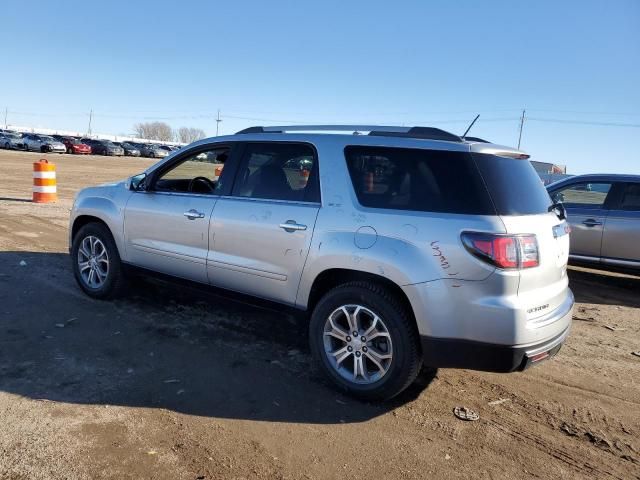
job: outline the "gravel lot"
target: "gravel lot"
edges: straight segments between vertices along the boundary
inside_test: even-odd
[[[128,297],[114,302],[98,302],[83,295],[73,281],[67,250],[67,223],[73,195],[80,188],[138,173],[151,163],[146,159],[59,155],[43,155],[58,164],[59,203],[42,205],[31,204],[32,165],[42,154],[0,151],[0,479],[152,478],[156,479],[268,478],[365,478],[370,479],[449,478],[561,478],[640,479],[640,358],[631,353],[640,350],[640,277],[571,268],[571,285],[577,298],[572,335],[556,358],[526,372],[505,375],[446,369],[423,373],[418,383],[390,404],[361,404],[332,390],[312,366],[307,349],[304,320],[226,300],[208,292],[155,281],[137,280]],[[479,422],[462,422],[451,411],[460,404],[480,412]]]

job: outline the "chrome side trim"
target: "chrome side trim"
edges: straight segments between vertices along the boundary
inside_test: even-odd
[[[252,202],[272,203],[277,204],[285,204],[309,206],[313,206],[320,207],[322,203],[318,202],[296,201],[289,200],[267,199],[258,198],[250,197],[243,197],[228,195],[220,196],[221,199],[234,200]]]
[[[222,197],[217,194],[209,193],[211,194],[203,194],[205,193],[200,194],[188,192],[177,192],[159,191],[153,190],[155,191],[134,191],[134,193],[138,193],[148,195],[178,196],[187,197],[191,197],[200,199],[203,198],[210,198],[214,201]]]
[[[571,254],[570,253],[569,258],[573,260],[586,261],[588,262],[599,263],[601,258],[597,257],[581,255]]]
[[[213,267],[220,268],[241,273],[244,273],[262,277],[274,280],[283,281],[283,282],[287,280],[287,276],[282,274],[261,270],[223,262],[214,260],[208,260],[207,265],[209,268]]]
[[[610,265],[628,267],[636,268],[640,268],[640,261],[625,260],[603,257],[600,259],[601,263]]]
[[[206,265],[206,259],[198,257],[190,256],[164,250],[158,249],[151,247],[132,242],[131,246],[136,249],[144,252],[175,259],[186,261],[197,264]]]

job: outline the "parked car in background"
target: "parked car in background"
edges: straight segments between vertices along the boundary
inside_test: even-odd
[[[141,155],[140,148],[136,145],[130,142],[114,142],[114,144],[120,146],[124,151],[124,155],[137,157]]]
[[[571,226],[570,259],[576,263],[583,263],[595,266],[610,266],[627,269],[640,270],[640,175],[579,175],[551,184],[547,188],[553,201],[564,205]]]
[[[162,158],[166,157],[169,153],[168,151],[162,148],[156,144],[143,144],[141,150],[141,156],[151,158]]]
[[[162,145],[159,147],[170,153],[172,153],[175,151],[179,150],[179,148],[178,146],[170,145]]]
[[[67,153],[72,154],[91,154],[92,152],[91,147],[85,143],[74,137],[68,136],[53,136],[57,139],[63,143],[67,149]]]
[[[121,147],[116,145],[112,142],[108,140],[102,140],[94,139],[84,138],[80,141],[90,146],[93,154],[97,155],[124,156],[124,149]]]
[[[24,139],[25,151],[35,151],[45,153],[66,153],[66,148],[64,144],[50,136],[34,134],[25,134]]]
[[[11,149],[16,149],[21,150],[25,148],[23,138],[21,134],[11,131],[5,130],[0,133],[0,148]]]
[[[508,372],[522,370],[556,355],[570,331],[574,299],[568,284],[569,228],[560,211],[553,210],[549,196],[523,151],[488,143],[470,142],[440,129],[421,127],[331,126],[295,126],[291,127],[254,127],[233,135],[199,140],[141,173],[122,182],[84,189],[77,195],[70,214],[69,243],[74,276],[81,289],[91,297],[105,299],[126,291],[125,275],[135,267],[269,300],[308,312],[310,348],[318,366],[337,387],[363,399],[389,399],[409,386],[423,366]]]

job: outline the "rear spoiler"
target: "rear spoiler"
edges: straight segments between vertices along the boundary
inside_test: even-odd
[[[529,159],[530,155],[520,150],[510,147],[488,143],[481,142],[475,143],[469,142],[470,151],[474,153],[482,153],[506,157],[516,159]]]

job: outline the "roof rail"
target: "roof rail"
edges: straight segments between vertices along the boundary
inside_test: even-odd
[[[369,132],[368,135],[373,136],[387,136],[413,138],[448,141],[453,142],[462,142],[463,140],[458,136],[440,129],[431,127],[378,126],[372,125],[294,125],[292,126],[256,126],[247,128],[237,132],[237,134],[264,133],[306,132],[320,131],[321,132],[351,132],[354,134],[362,134],[362,132]]]
[[[467,137],[462,137],[464,141],[470,142],[471,141],[476,142],[487,143],[491,143],[491,142],[484,139],[478,137],[466,136]]]

